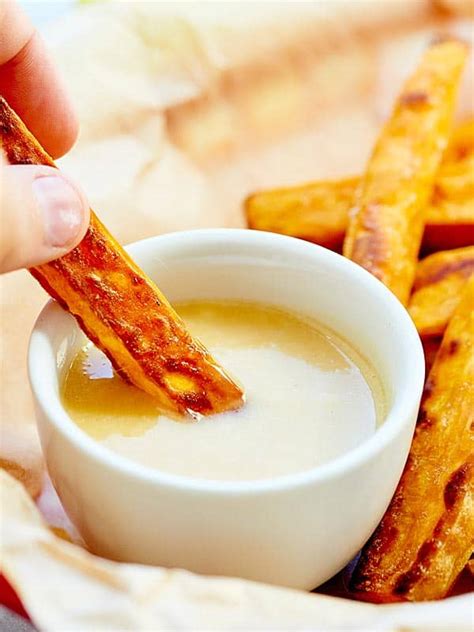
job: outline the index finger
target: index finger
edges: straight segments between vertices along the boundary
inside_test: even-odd
[[[27,126],[49,153],[56,158],[64,154],[73,144],[77,136],[78,124],[70,102],[57,72],[43,42],[26,15],[13,1],[0,2],[0,93],[23,120]]]

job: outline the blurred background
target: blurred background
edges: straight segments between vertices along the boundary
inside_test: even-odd
[[[82,182],[94,207],[119,238],[129,242],[157,232],[205,226],[243,226],[242,201],[253,190],[360,172],[376,134],[403,80],[431,38],[438,32],[448,30],[472,40],[471,3],[449,0],[327,0],[304,2],[64,2],[21,2],[48,42],[76,103],[82,127],[79,142],[61,164]],[[459,116],[472,107],[467,72]]]
[[[19,4],[21,5],[28,14],[35,25],[39,28],[56,18],[71,10],[77,3],[75,0],[57,0],[56,2],[28,1],[20,0]]]

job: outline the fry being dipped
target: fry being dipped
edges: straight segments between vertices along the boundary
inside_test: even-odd
[[[90,225],[82,242],[70,253],[56,260],[29,270],[52,297],[73,314],[86,334],[110,359],[119,373],[139,388],[153,396],[162,408],[176,414],[212,414],[238,408],[243,403],[243,392],[218,364],[203,346],[188,333],[183,322],[153,282],[142,272],[92,212]],[[4,100],[0,97],[0,140],[2,149],[10,164],[40,164],[55,166],[51,159]]]
[[[474,401],[472,387],[474,380],[474,275],[466,286],[463,297],[450,322],[426,384],[414,438],[405,469],[393,499],[379,526],[363,551],[352,578],[351,587],[360,597],[373,601],[418,600],[438,599],[445,596],[470,557],[474,547]]]
[[[366,171],[355,197],[355,201],[343,247],[343,254],[369,271],[391,289],[403,304],[407,304],[414,279],[418,255],[425,223],[425,217],[439,165],[451,131],[451,123],[458,85],[467,54],[466,45],[454,40],[443,40],[432,45],[425,53],[416,71],[405,84],[391,116],[382,131],[369,160]]]

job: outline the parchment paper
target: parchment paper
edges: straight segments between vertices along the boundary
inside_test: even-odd
[[[243,225],[241,201],[252,190],[361,171],[378,130],[403,79],[431,37],[440,30],[451,30],[472,40],[472,22],[434,10],[433,4],[456,7],[469,14],[467,3],[400,0],[308,3],[111,3],[85,8],[53,27],[47,38],[78,108],[83,129],[78,144],[60,164],[82,183],[96,211],[121,241],[128,242],[160,232],[194,227]],[[203,578],[184,572],[106,562],[51,534],[21,486],[4,473],[0,479],[2,498],[2,570],[17,591],[37,626],[46,630],[159,629],[341,629],[380,630],[411,629],[471,629],[473,601],[469,595],[434,604],[374,606],[314,594],[309,595],[232,579]],[[1,465],[23,482],[36,503],[48,524],[65,529],[74,541],[80,543],[45,477],[26,374],[26,351],[29,332],[46,295],[24,271],[1,279]],[[472,108],[472,70],[466,73],[460,104],[460,117]]]

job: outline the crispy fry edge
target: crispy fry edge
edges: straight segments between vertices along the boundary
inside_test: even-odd
[[[474,246],[435,253],[419,262],[417,269],[413,291],[409,303],[408,310],[420,335],[424,337],[442,335],[460,300],[466,284],[470,276],[474,271]]]
[[[339,251],[342,247],[349,219],[349,212],[354,202],[354,197],[361,180],[360,175],[348,178],[316,181],[291,187],[271,189],[253,193],[244,200],[243,206],[248,228],[279,233],[299,238]],[[427,212],[421,250],[426,253],[459,248],[474,245],[474,118],[457,126],[446,151],[436,178],[433,194]]]
[[[467,47],[457,40],[444,40],[431,45],[423,56],[417,69],[405,84],[391,116],[387,122],[375,146],[359,189],[355,196],[355,205],[351,214],[343,248],[343,254],[365,268],[390,288],[403,304],[407,304],[414,277],[425,221],[425,216],[436,176],[449,136],[457,89],[467,54]]]
[[[83,241],[69,254],[54,261],[31,269],[32,274],[52,297],[73,314],[86,335],[105,353],[122,376],[157,399],[161,407],[173,413],[184,415],[212,414],[238,408],[243,402],[243,391],[225,372],[200,343],[189,335],[182,321],[156,286],[136,265],[91,211],[91,222]],[[55,167],[54,163],[2,97],[0,97],[0,138],[2,147],[10,164],[42,164]]]
[[[472,308],[474,303],[474,275],[467,285],[462,300],[450,322],[426,384],[412,448],[400,482],[389,507],[376,531],[364,548],[351,580],[350,587],[358,598],[376,602],[407,600],[411,601],[439,599],[446,595],[469,559],[474,547],[474,411],[473,407],[474,359],[474,320]]]

